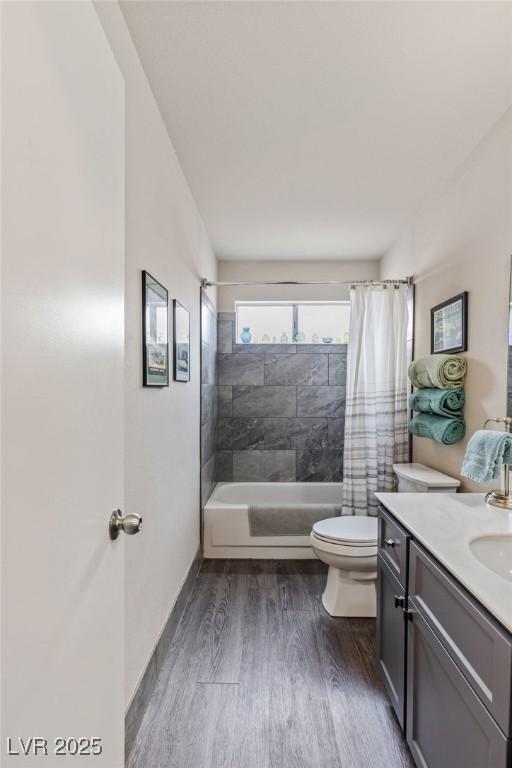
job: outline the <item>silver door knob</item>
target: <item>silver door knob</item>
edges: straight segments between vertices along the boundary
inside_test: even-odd
[[[111,540],[116,540],[121,530],[128,535],[132,535],[138,533],[142,527],[142,517],[134,513],[130,513],[123,517],[121,510],[117,509],[112,512],[109,523],[109,535]]]

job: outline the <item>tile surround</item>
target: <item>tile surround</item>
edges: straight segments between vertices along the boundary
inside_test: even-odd
[[[332,354],[328,356],[329,368],[328,381],[329,385],[334,385],[346,386],[347,358],[346,354]]]
[[[339,386],[297,386],[297,416],[341,418],[344,414],[345,410],[345,387]]]
[[[233,451],[229,450],[216,451],[216,482],[229,482],[233,481]]]
[[[295,353],[297,354],[264,354],[264,384],[269,385],[325,385],[329,384],[328,361],[328,355]],[[254,359],[255,355],[250,357]]]
[[[296,416],[297,412],[296,399],[296,386],[262,386],[232,385],[232,411],[233,417],[240,416]]]
[[[235,313],[218,313],[217,333],[216,440],[216,481],[337,481],[342,480],[347,346],[343,345],[286,344],[238,344],[235,335]]]
[[[264,449],[294,449],[301,448],[320,449],[328,446],[328,419],[302,418],[270,418],[264,419]]]
[[[215,418],[218,409],[216,389],[215,385],[203,385],[201,399],[201,426],[204,426],[209,423]]]
[[[200,477],[200,499],[201,509],[203,508],[214,487],[215,479],[215,464],[217,413],[218,404],[216,367],[217,363],[217,317],[214,307],[206,295],[202,290],[201,295],[201,384],[200,407],[200,462],[201,466]]]
[[[260,450],[233,451],[233,482],[285,482],[296,481],[296,453],[292,450],[285,451],[277,450],[270,451]]]
[[[217,413],[218,417],[228,417],[232,416],[232,386],[217,386]]]
[[[295,354],[297,351],[297,345],[293,344],[272,344],[235,344],[233,348],[234,352],[249,354],[266,354],[270,353],[279,354]]]
[[[319,450],[310,450],[298,449],[296,452],[296,481],[309,482],[327,481],[338,482],[342,480],[343,454],[343,450],[335,448],[327,448]]]
[[[260,418],[223,418],[218,420],[217,427],[217,450],[253,450],[265,448],[264,431],[264,419]]]
[[[345,417],[337,418],[328,419],[328,443],[329,447],[334,447],[343,448],[344,443]]]
[[[264,364],[265,356],[261,354],[247,355],[237,353],[227,354],[221,353],[217,355],[217,369],[218,385],[224,385],[243,384],[264,385]]]

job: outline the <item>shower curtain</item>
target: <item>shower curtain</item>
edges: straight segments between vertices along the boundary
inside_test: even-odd
[[[406,285],[372,286],[363,285],[351,287],[351,317],[347,369],[347,383],[343,473],[343,515],[377,515],[377,502],[374,495],[376,491],[392,491],[394,486],[392,464],[408,461],[408,422],[407,399],[408,392],[407,365],[408,290]]]

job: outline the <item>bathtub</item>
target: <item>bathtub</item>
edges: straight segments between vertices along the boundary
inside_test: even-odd
[[[232,483],[218,483],[204,508],[203,524],[204,538],[204,556],[209,559],[220,558],[305,559],[316,559],[309,543],[309,535],[299,536],[251,536],[249,526],[249,505],[256,504],[328,503],[340,504],[342,492],[342,483],[332,482],[312,483],[278,482],[236,482]]]

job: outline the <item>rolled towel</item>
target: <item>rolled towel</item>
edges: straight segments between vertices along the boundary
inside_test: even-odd
[[[491,430],[479,430],[474,433],[467,445],[462,465],[461,474],[477,482],[482,483],[498,479],[503,464],[512,464],[512,434]]]
[[[461,409],[464,404],[465,398],[464,391],[462,388],[446,390],[430,388],[416,390],[409,398],[409,405],[412,411],[435,414],[448,417],[461,416]]]
[[[430,355],[412,362],[408,369],[409,377],[413,385],[418,388],[428,388],[451,389],[462,387],[467,369],[467,364],[465,359],[459,356],[441,355]]]
[[[465,431],[465,421],[455,418],[449,418],[437,415],[420,413],[413,417],[409,425],[409,431],[414,435],[418,437],[424,437],[432,439],[439,443],[448,445],[456,443],[464,437]]]

